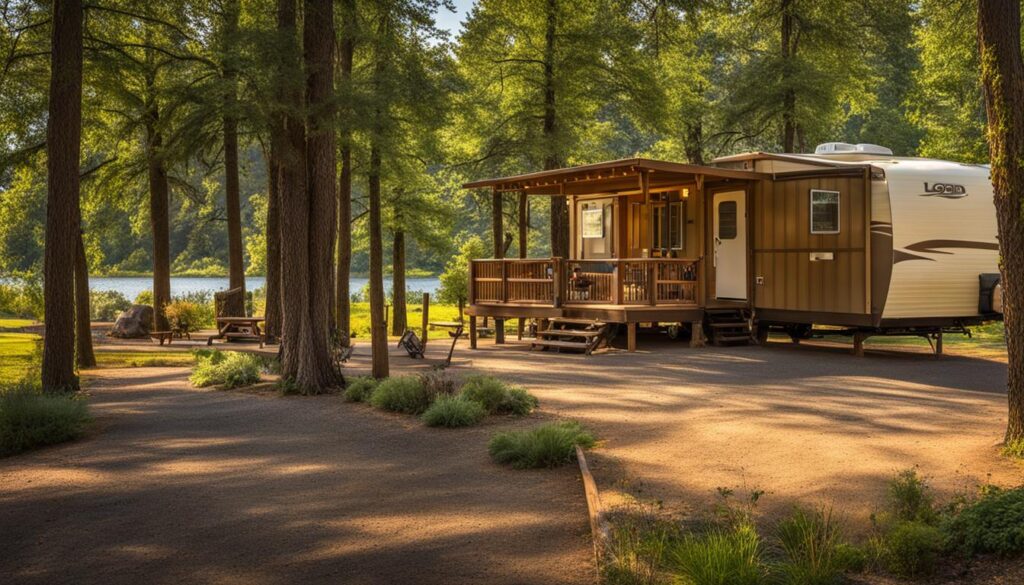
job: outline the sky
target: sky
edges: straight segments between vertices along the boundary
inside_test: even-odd
[[[466,15],[471,8],[474,0],[452,0],[457,10],[453,13],[444,8],[439,9],[436,15],[436,21],[438,26],[451,32],[453,38],[459,33],[461,27],[460,23],[464,20]]]

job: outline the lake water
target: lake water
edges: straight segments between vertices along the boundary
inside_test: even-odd
[[[114,290],[124,295],[129,301],[134,300],[139,293],[152,289],[152,277],[90,277],[90,289],[98,291]],[[172,296],[202,291],[215,292],[228,289],[228,277],[172,277],[170,280]],[[407,290],[425,292],[435,294],[441,284],[436,276],[425,278],[407,278]],[[265,286],[265,277],[259,276],[246,277],[247,291]],[[355,277],[350,279],[350,291],[360,292],[369,279]],[[384,278],[385,292],[391,288],[391,278]]]

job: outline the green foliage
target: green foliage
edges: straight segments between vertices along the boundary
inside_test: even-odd
[[[0,332],[0,386],[15,383],[24,379],[30,371],[37,373],[41,364],[42,345],[40,336],[33,334]]]
[[[935,509],[933,498],[926,480],[918,476],[917,470],[912,468],[899,472],[890,483],[888,493],[890,511],[895,519],[905,521],[919,521],[930,524],[937,521],[938,515]]]
[[[934,571],[943,547],[943,533],[939,528],[918,520],[904,520],[896,522],[888,528],[882,537],[873,541],[877,556],[885,568],[897,576],[906,577],[916,577],[930,574]]]
[[[29,449],[71,440],[81,436],[90,420],[85,400],[81,396],[43,394],[38,388],[30,384],[0,385],[0,457],[9,455]]]
[[[470,426],[476,424],[486,416],[487,412],[480,403],[459,396],[447,395],[439,395],[422,415],[422,420],[429,426],[440,426],[452,428]]]
[[[202,387],[218,385],[226,389],[235,388],[254,384],[260,381],[260,373],[263,367],[263,363],[260,357],[252,354],[237,352],[222,352],[215,350],[207,354],[196,353],[197,363],[189,380],[195,387]]]
[[[602,581],[606,585],[654,585],[664,582],[662,568],[666,551],[671,541],[676,537],[677,529],[668,522],[660,520],[650,508],[643,506],[631,506],[628,510],[613,511],[608,517],[610,528],[600,568]]]
[[[470,260],[486,258],[485,247],[482,240],[477,236],[470,236],[460,244],[458,253],[451,258],[446,265],[444,271],[440,277],[441,286],[438,292],[438,300],[444,303],[457,304],[468,300],[468,269]]]
[[[422,381],[418,376],[390,377],[380,382],[368,401],[374,406],[386,410],[408,414],[418,415],[423,413],[430,405],[433,397],[429,393]]]
[[[1001,452],[1004,456],[1017,459],[1024,459],[1024,438],[1009,442],[1001,450]]]
[[[176,300],[165,306],[165,313],[172,327],[176,330],[184,332],[194,332],[199,330],[203,319],[202,308],[197,304],[187,301]]]
[[[461,389],[460,394],[464,398],[478,402],[491,414],[506,414],[525,415],[530,413],[538,404],[538,400],[524,389],[510,386],[501,380],[492,376],[482,375],[475,375],[467,378]]]
[[[763,546],[753,523],[743,522],[729,528],[715,528],[705,534],[687,535],[672,545],[665,554],[673,571],[691,585],[758,585],[768,583],[767,569],[762,561]]]
[[[34,278],[12,278],[0,279],[0,316],[27,318],[39,320],[43,318],[44,309],[41,279]]]
[[[1024,486],[1011,489],[1002,489],[992,486],[984,488],[979,498],[963,507],[956,515],[943,524],[948,546],[970,555],[989,553],[1008,555],[1024,552]]]
[[[787,585],[831,585],[839,582],[844,571],[850,567],[843,564],[846,560],[840,556],[839,547],[843,544],[840,526],[828,508],[811,511],[798,508],[790,516],[779,523],[776,531],[777,537],[785,554],[785,560],[778,569]]]
[[[421,382],[430,396],[454,395],[456,391],[456,381],[450,376],[442,370],[419,374]]]
[[[124,311],[128,309],[131,305],[130,301],[120,292],[112,290],[100,291],[92,290],[90,293],[90,315],[92,320],[101,321],[114,321]]]
[[[562,421],[544,424],[527,431],[519,431],[501,432],[494,435],[489,443],[489,452],[496,462],[508,464],[517,469],[549,467],[556,467],[572,461],[575,457],[575,447],[590,448],[595,444],[595,437],[576,421]]]
[[[378,381],[371,376],[361,376],[348,379],[344,392],[344,399],[351,402],[367,402],[378,385]]]
[[[153,292],[150,290],[144,290],[139,293],[134,300],[132,304],[141,305],[145,305],[152,306],[154,301],[153,300]]]

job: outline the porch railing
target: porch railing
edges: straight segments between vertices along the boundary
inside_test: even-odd
[[[699,305],[700,261],[692,259],[636,259],[570,260],[551,258],[547,259],[508,259],[474,260],[470,263],[469,286],[470,303],[511,303],[547,305],[551,306],[601,304],[618,305]]]

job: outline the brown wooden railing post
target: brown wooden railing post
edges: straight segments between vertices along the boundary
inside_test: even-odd
[[[646,266],[647,272],[648,288],[649,300],[648,298],[649,305],[657,305],[657,283],[656,278],[657,274],[656,265],[656,261],[648,261]]]
[[[508,265],[506,260],[500,260],[501,274],[501,299],[500,299],[503,303],[508,301],[508,280],[507,269]]]
[[[553,286],[553,307],[557,308],[561,307],[563,303],[562,286],[562,269],[563,271],[562,259],[557,257],[553,257],[552,262],[553,272],[552,270]]]
[[[475,261],[470,260],[468,270],[468,286],[467,291],[468,301],[470,305],[475,304],[476,295],[475,286],[476,286],[475,279]]]
[[[612,298],[612,304],[616,305],[621,304],[623,286],[622,281],[622,272],[620,269],[620,260],[614,260],[613,267]]]

